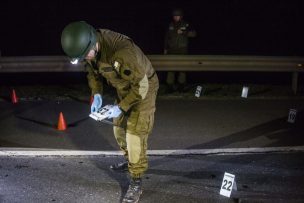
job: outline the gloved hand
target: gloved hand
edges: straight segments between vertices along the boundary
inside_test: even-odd
[[[96,112],[101,108],[102,104],[102,96],[99,94],[95,94],[94,97],[91,107],[91,113]]]
[[[112,107],[107,113],[108,118],[115,118],[119,117],[119,116],[122,112],[118,105],[116,105]]]

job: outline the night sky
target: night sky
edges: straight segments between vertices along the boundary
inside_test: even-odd
[[[162,54],[164,35],[171,19],[171,12],[173,8],[184,8],[185,18],[198,32],[198,37],[190,42],[190,54],[209,54],[225,55],[229,54],[248,55],[279,55],[304,56],[304,3],[300,0],[225,0],[191,1],[187,0],[181,1],[120,1],[116,0],[106,1],[101,0],[95,1],[65,1],[61,0],[37,1],[29,0],[25,1],[7,0],[2,0],[0,4],[1,28],[0,49],[3,56],[34,55],[63,55],[60,43],[61,32],[66,24],[72,21],[84,20],[98,28],[107,28],[130,36],[143,50],[147,54]]]

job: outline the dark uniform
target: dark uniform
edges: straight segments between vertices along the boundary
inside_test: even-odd
[[[188,54],[188,39],[189,25],[186,21],[182,20],[181,21],[174,23],[176,22],[171,22],[169,25],[168,30],[165,37],[165,50],[167,50],[167,54]],[[178,30],[180,30],[183,32],[182,34],[178,34]]]
[[[88,79],[89,85],[92,91],[92,95],[98,93],[102,94],[102,83],[100,75],[107,80],[107,82],[117,90],[117,97],[116,104],[125,112],[118,117],[114,119],[114,135],[129,164],[128,166],[130,174],[133,178],[140,178],[147,169],[148,165],[147,157],[146,153],[148,136],[152,130],[154,122],[155,102],[157,93],[159,87],[158,78],[150,62],[140,49],[130,38],[121,34],[108,30],[100,29],[97,33],[97,41],[101,47],[95,60],[91,61],[87,61]]]
[[[195,31],[191,31],[189,25],[186,21],[182,20],[181,20],[177,22],[170,22],[169,27],[165,37],[165,48],[164,48],[166,52],[165,54],[176,54],[176,55],[180,54],[184,55],[189,53],[188,52],[189,37],[195,37],[196,34]],[[168,85],[173,86],[175,82],[175,72],[168,72],[167,79],[166,81]],[[177,79],[179,84],[185,85],[186,81],[186,73],[184,72],[179,72],[178,78]],[[178,31],[182,32],[183,33],[178,33]]]

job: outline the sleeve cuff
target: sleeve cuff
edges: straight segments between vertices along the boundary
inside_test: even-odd
[[[94,94],[98,94],[102,95],[102,91],[99,89],[95,89],[97,90],[92,90],[91,93],[92,96],[96,95]]]
[[[128,109],[125,105],[124,107],[122,103],[119,103],[118,106],[121,111],[125,114],[129,109],[129,107]]]

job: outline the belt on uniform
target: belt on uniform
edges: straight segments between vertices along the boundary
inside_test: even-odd
[[[155,70],[152,75],[149,77],[148,78],[149,80],[153,78],[155,76],[156,72]]]

